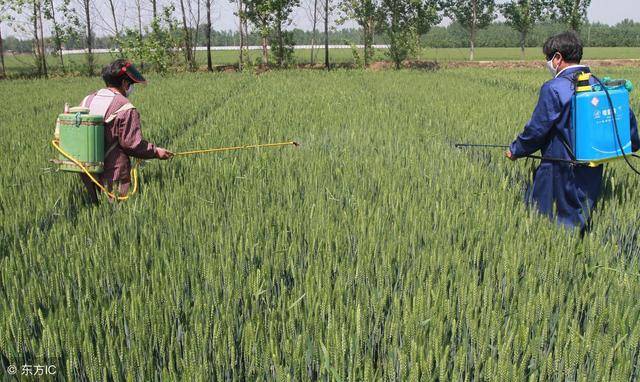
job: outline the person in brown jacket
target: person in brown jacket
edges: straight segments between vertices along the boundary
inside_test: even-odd
[[[89,108],[89,114],[103,115],[105,119],[105,128],[104,132],[105,144],[104,171],[97,178],[107,189],[116,194],[125,195],[129,192],[131,180],[131,165],[129,157],[144,159],[170,159],[174,154],[143,139],[139,112],[128,100],[136,83],[146,83],[145,79],[132,63],[123,59],[118,59],[103,68],[102,75],[106,87],[86,97],[82,102],[81,106]],[[98,203],[98,189],[85,174],[81,174],[82,179],[88,191],[91,202]]]

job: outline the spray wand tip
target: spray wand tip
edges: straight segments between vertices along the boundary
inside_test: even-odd
[[[294,141],[290,142],[296,147],[300,147],[301,145],[301,143]]]

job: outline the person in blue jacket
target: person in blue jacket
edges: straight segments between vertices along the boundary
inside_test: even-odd
[[[589,67],[580,64],[584,48],[580,39],[574,32],[563,32],[552,36],[546,40],[543,49],[547,62],[547,67],[554,78],[542,86],[537,104],[530,120],[506,152],[505,156],[513,160],[541,151],[542,157],[566,160],[566,162],[543,159],[534,172],[533,183],[526,189],[525,198],[526,206],[534,206],[543,214],[568,227],[579,227],[583,234],[589,226],[591,213],[601,192],[603,166],[591,167],[573,163],[570,134],[571,128],[571,101],[575,91],[574,76],[580,72],[590,73]],[[636,116],[630,111],[632,151],[640,149]],[[592,84],[596,81],[592,78]]]

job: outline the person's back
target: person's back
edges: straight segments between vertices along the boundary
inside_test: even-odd
[[[91,113],[102,115],[105,119],[104,139],[105,143],[104,172],[98,177],[100,182],[109,190],[121,195],[128,194],[131,180],[130,175],[131,166],[129,156],[144,159],[150,159],[154,158],[167,159],[171,157],[172,153],[144,140],[142,134],[139,113],[126,97],[131,94],[134,83],[144,83],[145,80],[132,64],[124,60],[117,60],[104,68],[102,75],[107,87],[86,97],[80,105],[89,108]],[[82,174],[82,178],[89,192],[89,196],[92,202],[98,203],[96,187],[86,175]]]
[[[534,174],[533,184],[528,188],[525,197],[527,205],[534,206],[543,214],[557,219],[559,223],[572,227],[580,227],[583,231],[588,226],[591,212],[601,192],[603,166],[592,167],[573,163],[575,159],[571,144],[571,126],[572,98],[575,92],[575,77],[581,72],[590,73],[590,68],[580,64],[582,57],[582,44],[574,33],[568,32],[555,35],[546,41],[543,50],[548,60],[547,65],[554,78],[543,85],[541,89],[538,102],[530,120],[523,131],[511,145],[506,154],[511,160],[530,155],[541,149],[543,159]],[[632,148],[635,152],[640,146],[635,117],[631,111],[631,128]]]

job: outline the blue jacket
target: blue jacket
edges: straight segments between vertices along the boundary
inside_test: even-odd
[[[564,226],[586,228],[592,211],[601,192],[603,166],[589,167],[554,161],[542,160],[534,173],[533,183],[528,186],[525,196],[527,206],[535,206],[542,214],[555,219]],[[531,118],[522,132],[510,146],[510,150],[515,158],[523,157],[541,150],[543,157],[571,160],[571,156],[565,144],[570,144],[571,120],[570,122],[572,96],[574,95],[574,86],[572,79],[576,72],[591,72],[587,66],[568,67],[554,78],[543,85],[540,91],[539,99]],[[632,150],[636,151],[640,146],[636,116],[631,111],[631,132]]]

